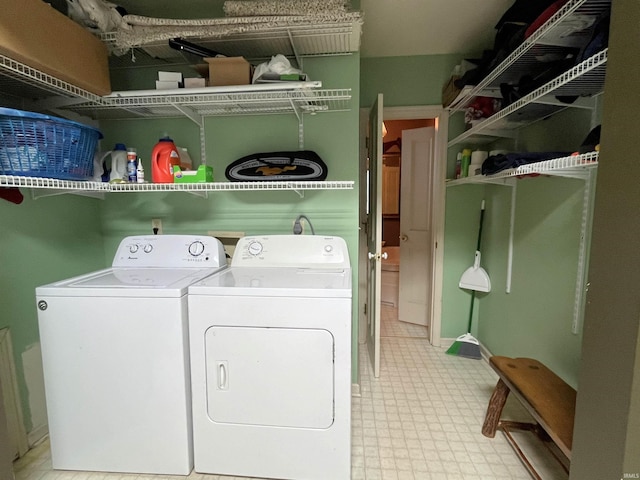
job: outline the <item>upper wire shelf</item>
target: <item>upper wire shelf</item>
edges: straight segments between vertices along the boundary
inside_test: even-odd
[[[584,36],[591,34],[589,29],[579,28],[584,25],[585,19],[597,17],[607,12],[611,6],[611,0],[570,0],[543,25],[538,29],[492,71],[476,86],[468,90],[446,108],[452,112],[464,109],[475,96],[495,96],[501,83],[517,83],[522,76],[531,72],[534,65],[538,63],[539,58],[565,52],[568,48],[575,47],[584,43]]]
[[[592,57],[577,65],[550,82],[534,91],[488,118],[480,122],[447,143],[449,147],[459,144],[463,142],[475,145],[489,143],[497,138],[514,136],[514,131],[524,126],[564,110],[573,105],[556,100],[553,96],[590,96],[598,94],[604,90],[607,56],[607,48]]]
[[[344,55],[359,51],[362,28],[361,20],[316,24],[279,26],[268,29],[229,35],[222,37],[190,37],[189,40],[205,48],[222,53],[227,56],[243,56],[250,59],[261,59],[270,58],[275,52],[291,57],[310,56]],[[164,62],[185,63],[185,57],[180,51],[170,48],[166,41],[157,41],[135,47],[135,50],[145,52],[141,58],[134,53],[135,63],[131,61],[131,55],[126,54],[119,57],[113,56],[110,59],[112,66],[125,68],[134,65],[139,65],[142,60],[146,65],[153,64],[157,65]],[[117,33],[101,34],[101,38],[111,49],[115,45]]]
[[[179,117],[185,115],[185,107],[193,115],[201,116],[263,114],[300,113],[312,114],[331,111],[346,111],[350,109],[351,89],[323,89],[309,88],[301,82],[297,88],[282,86],[283,90],[274,89],[262,90],[257,85],[249,85],[229,91],[216,93],[216,87],[204,88],[192,93],[187,89],[180,89],[181,93],[156,91],[137,96],[120,96],[116,93],[98,100],[67,106],[68,110],[97,119],[141,118],[148,117]]]

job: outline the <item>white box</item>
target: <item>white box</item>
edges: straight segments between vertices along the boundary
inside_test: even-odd
[[[163,81],[157,80],[156,83],[156,89],[175,89],[180,88],[179,82],[175,81]]]
[[[161,81],[173,81],[181,83],[183,81],[183,77],[181,72],[158,71],[158,80]]]

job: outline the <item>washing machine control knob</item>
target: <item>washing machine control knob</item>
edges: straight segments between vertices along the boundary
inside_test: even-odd
[[[153,249],[153,245],[149,244],[146,244],[143,248],[144,252],[146,253],[150,253]]]
[[[136,244],[133,244],[129,246],[129,250],[132,254],[137,252],[139,248],[140,247]]]
[[[195,257],[199,256],[204,252],[205,248],[204,244],[200,241],[194,241],[189,245],[188,250],[191,255]]]
[[[256,256],[263,252],[263,246],[260,242],[256,241],[253,242],[251,242],[248,246],[248,251],[251,255]]]
[[[330,253],[333,251],[333,246],[328,244],[327,246],[326,244],[324,248],[325,252]]]

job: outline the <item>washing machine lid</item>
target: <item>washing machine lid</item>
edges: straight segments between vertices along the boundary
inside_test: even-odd
[[[110,268],[42,286],[36,288],[36,295],[62,296],[103,297],[180,297],[185,295],[189,285],[215,273],[225,267],[200,269],[188,268]]]
[[[231,267],[188,287],[189,295],[196,295],[268,296],[295,297],[339,297],[348,298],[352,297],[351,286],[351,268],[311,268]]]

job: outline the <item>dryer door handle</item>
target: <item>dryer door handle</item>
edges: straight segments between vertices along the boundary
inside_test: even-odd
[[[228,363],[225,361],[217,361],[218,379],[218,390],[224,390],[228,389]]]

